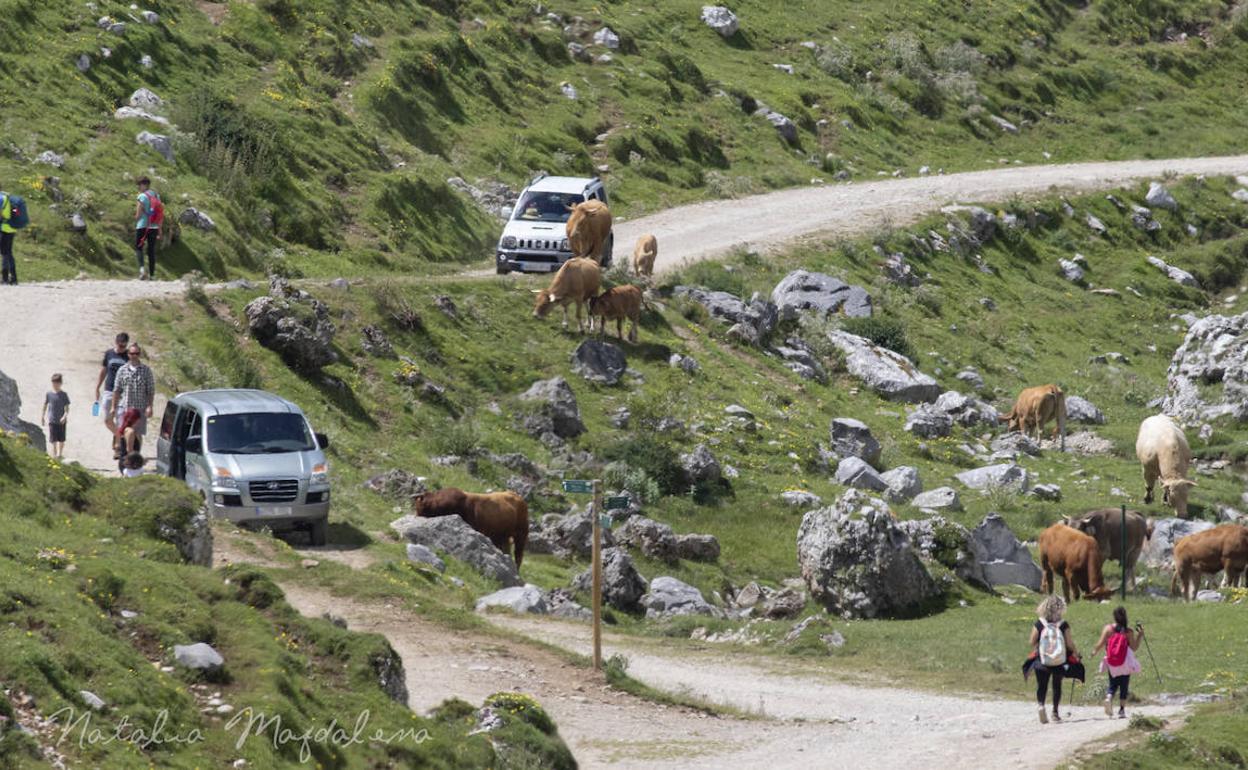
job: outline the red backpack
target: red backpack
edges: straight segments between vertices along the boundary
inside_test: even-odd
[[[163,226],[163,222],[165,211],[163,204],[158,194],[153,190],[149,190],[144,193],[146,195],[148,204],[148,229],[159,229]]]
[[[1126,631],[1116,630],[1108,639],[1106,647],[1106,660],[1109,665],[1114,666],[1120,666],[1124,664],[1126,660],[1128,651],[1130,647],[1128,634]]]

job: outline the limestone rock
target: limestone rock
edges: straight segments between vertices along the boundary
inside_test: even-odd
[[[992,586],[1015,584],[1024,586],[1034,591],[1040,591],[1042,574],[1026,546],[1021,543],[998,514],[990,513],[972,532],[972,539],[978,551],[978,558],[988,581]]]
[[[536,614],[546,614],[548,610],[541,588],[530,584],[508,587],[482,597],[477,600],[475,608],[478,613],[494,608],[503,608],[519,614],[531,613]]]
[[[623,350],[613,343],[592,339],[586,339],[580,343],[571,355],[572,370],[589,381],[607,385],[617,384],[627,368],[627,362]]]
[[[702,6],[701,19],[705,24],[725,38],[730,38],[737,33],[739,26],[739,21],[736,15],[726,7],[720,6]]]
[[[540,414],[551,421],[553,432],[562,439],[572,438],[584,432],[585,428],[582,422],[575,395],[566,380],[561,377],[557,377],[547,380],[536,381],[525,393],[520,395],[521,400],[535,402],[539,405]]]
[[[696,614],[711,615],[720,614],[713,606],[707,603],[698,589],[670,576],[661,576],[653,579],[650,583],[648,592],[641,598],[640,603],[646,610],[646,619],[658,619],[676,616]]]
[[[872,313],[872,299],[865,289],[847,284],[839,279],[820,273],[815,273],[804,270],[796,270],[786,275],[773,289],[771,299],[778,309],[781,320],[795,320],[803,312],[811,312],[823,316],[841,313],[849,317],[870,317]]]
[[[859,457],[847,457],[838,464],[835,474],[835,478],[838,483],[846,486],[880,492],[888,490],[888,485],[874,469]]]
[[[472,567],[483,575],[501,583],[506,587],[523,585],[511,556],[504,554],[486,538],[457,516],[423,518],[409,514],[393,521],[390,526],[399,536],[409,542],[445,552]]]
[[[919,371],[909,359],[895,352],[876,345],[865,338],[838,330],[828,332],[828,340],[845,355],[845,365],[850,374],[857,378],[886,400],[919,403],[936,401],[942,389],[934,379]]]
[[[920,493],[911,501],[911,505],[917,508],[934,511],[939,510],[959,511],[963,510],[958,493],[955,489],[946,486]]]
[[[876,464],[880,459],[881,446],[871,433],[869,427],[857,419],[846,417],[832,419],[830,427],[830,439],[831,447],[840,457],[857,457],[872,465]]]

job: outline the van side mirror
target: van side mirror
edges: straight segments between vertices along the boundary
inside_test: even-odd
[[[322,433],[315,433],[314,436],[319,447],[323,450],[329,448],[330,442],[326,434]]]
[[[184,448],[187,453],[196,454],[203,454],[202,436],[198,435],[188,437],[185,441]]]

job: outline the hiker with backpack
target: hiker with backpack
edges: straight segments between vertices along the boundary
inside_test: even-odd
[[[29,223],[29,215],[25,201],[22,197],[4,192],[0,192],[0,284],[17,285],[16,266],[13,251],[13,244],[17,230],[21,229]]]
[[[151,189],[151,183],[149,177],[143,176],[137,180],[139,192],[137,197],[135,215],[135,248],[140,280],[146,280],[155,278],[156,252],[164,217],[164,206],[157,191]],[[144,265],[144,251],[145,247],[147,252],[147,266]]]
[[[1063,598],[1054,594],[1046,597],[1036,608],[1038,619],[1034,624],[1030,637],[1031,652],[1023,667],[1024,675],[1035,673],[1037,681],[1038,719],[1043,724],[1049,723],[1045,703],[1047,691],[1051,680],[1053,697],[1052,716],[1054,722],[1062,722],[1059,712],[1063,678],[1072,675],[1082,679],[1082,674],[1073,674],[1071,667],[1081,667],[1069,624],[1063,618],[1066,608],[1066,603]]]
[[[1105,626],[1093,651],[1094,655],[1102,649],[1107,653],[1100,664],[1100,671],[1108,673],[1109,683],[1104,705],[1106,715],[1112,717],[1112,706],[1115,693],[1119,695],[1120,701],[1117,718],[1126,718],[1125,705],[1127,701],[1130,675],[1142,671],[1141,666],[1134,653],[1143,639],[1144,633],[1142,625],[1138,624],[1133,632],[1129,626],[1125,607],[1119,606],[1113,612],[1114,622]]]

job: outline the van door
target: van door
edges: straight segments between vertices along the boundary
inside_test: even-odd
[[[195,410],[189,407],[182,407],[173,421],[170,442],[170,466],[169,475],[178,479],[187,480],[188,458],[185,445],[188,437],[192,435],[192,430],[197,422],[199,417]]]
[[[173,441],[175,421],[179,407],[175,402],[169,401],[166,405],[160,425],[157,441],[156,467],[159,474],[173,476]]]

